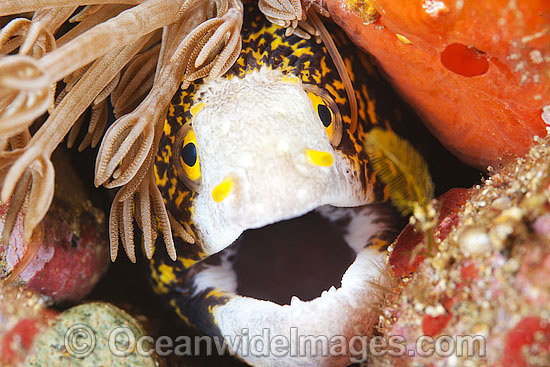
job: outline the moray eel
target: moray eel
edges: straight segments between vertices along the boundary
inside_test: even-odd
[[[172,97],[155,163],[156,180],[171,216],[178,258],[173,262],[164,251],[156,251],[150,263],[151,275],[155,291],[164,296],[181,319],[207,335],[224,337],[228,340],[245,332],[248,336],[261,335],[268,329],[271,336],[280,335],[292,338],[290,334],[336,336],[370,335],[378,318],[376,308],[389,281],[385,259],[387,244],[395,235],[394,223],[384,203],[388,198],[383,185],[378,181],[363,147],[364,134],[374,126],[388,128],[390,122],[402,121],[405,117],[398,105],[400,100],[378,72],[371,58],[357,50],[341,31],[331,28],[331,33],[340,51],[355,89],[358,107],[358,125],[353,128],[346,91],[334,64],[324,45],[292,35],[286,38],[284,28],[268,22],[254,4],[247,4],[242,32],[244,45],[236,63],[223,77],[207,84],[197,82]],[[238,238],[245,231],[303,215],[313,210],[343,228],[345,241],[356,257],[343,276],[339,287],[330,289],[312,301],[302,301],[295,297],[286,305],[238,294],[237,276],[232,264],[238,253]],[[311,348],[296,355],[255,355],[241,346],[229,347],[251,365],[313,366],[350,364],[350,352],[330,356],[312,353]],[[187,244],[178,227],[193,233],[195,244]],[[162,248],[161,237],[155,247]]]

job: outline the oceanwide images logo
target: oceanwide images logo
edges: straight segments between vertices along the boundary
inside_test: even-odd
[[[134,354],[145,356],[157,355],[163,357],[173,354],[177,356],[204,356],[229,354],[249,358],[277,357],[282,358],[329,358],[347,357],[351,363],[365,361],[370,355],[374,357],[394,356],[421,357],[474,357],[485,358],[485,338],[480,335],[457,335],[453,336],[443,335],[436,338],[425,335],[411,341],[400,335],[386,337],[378,336],[369,337],[360,335],[349,337],[338,335],[329,337],[322,335],[301,335],[296,327],[290,328],[288,335],[274,335],[270,328],[262,329],[261,334],[252,335],[247,328],[242,329],[240,334],[232,336],[180,336],[174,337],[164,336],[136,335],[130,328],[123,326],[115,328],[107,335],[98,335],[89,325],[75,324],[68,329],[65,335],[65,351],[74,358],[88,358],[98,346],[106,347],[114,355],[121,358]]]
[[[375,357],[391,356],[428,357],[434,356],[447,357],[453,356],[464,357],[485,357],[485,338],[479,335],[475,336],[464,335],[452,336],[444,335],[434,338],[426,335],[418,338],[411,343],[404,336],[396,335],[388,337],[378,336],[369,337],[360,335],[349,337],[338,335],[329,337],[322,335],[300,335],[297,328],[290,328],[290,335],[272,335],[270,329],[263,329],[261,335],[255,335],[251,336],[248,329],[243,329],[240,335],[225,339],[232,350],[244,357],[252,356],[257,357],[343,357],[348,356],[352,363],[364,361],[371,355]]]

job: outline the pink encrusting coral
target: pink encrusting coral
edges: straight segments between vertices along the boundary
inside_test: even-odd
[[[19,214],[14,223],[14,229],[7,244],[0,244],[0,275],[9,277],[11,281],[23,282],[31,289],[35,290],[57,302],[66,301],[78,301],[88,294],[106,270],[109,263],[108,255],[107,237],[104,214],[92,206],[67,163],[57,158],[56,163],[63,173],[58,178],[59,190],[49,211],[27,245],[23,240],[23,215]],[[0,204],[0,232],[3,228],[7,215],[7,204]],[[66,190],[68,184],[72,189]]]
[[[388,299],[379,322],[379,332],[387,338],[398,335],[404,337],[406,348],[405,354],[371,357],[371,366],[486,366],[521,367],[550,365],[550,284],[547,277],[550,272],[550,236],[545,226],[550,210],[550,147],[547,140],[533,148],[525,159],[518,159],[495,172],[480,185],[468,190],[452,190],[439,199],[441,215],[435,233],[438,251],[429,252],[424,247],[422,234],[415,233],[409,224],[396,241],[390,260],[395,272],[402,280],[396,292]]]
[[[26,357],[33,349],[35,337],[48,327],[51,320],[56,316],[57,312],[48,308],[44,298],[35,292],[29,290],[22,286],[8,285],[0,285],[0,366],[23,366]]]

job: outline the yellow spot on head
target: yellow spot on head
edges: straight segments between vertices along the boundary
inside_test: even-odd
[[[367,102],[367,112],[369,117],[372,124],[378,124],[378,120],[376,112],[376,108],[375,101],[370,99]]]
[[[300,56],[307,55],[312,55],[313,53],[311,49],[311,47],[300,47],[296,49],[295,49],[293,53],[293,55],[297,57],[298,59]]]
[[[172,178],[171,180],[170,178],[170,186],[168,190],[168,193],[171,200],[172,200],[177,187],[177,184],[178,182],[176,178]]]
[[[161,274],[159,278],[162,283],[169,283],[175,280],[175,276],[173,270],[173,268],[167,265],[163,264],[161,264],[158,268]]]
[[[195,104],[191,107],[190,111],[193,116],[195,116],[198,112],[204,108],[204,103],[200,102]]]
[[[284,82],[297,85],[299,84],[299,78],[291,74],[287,74],[285,76],[284,74],[283,78],[282,78]]]
[[[332,165],[334,161],[334,158],[332,154],[328,152],[312,150],[308,148],[305,152],[308,163],[315,164],[313,165],[328,167]]]
[[[212,196],[214,200],[214,201],[219,202],[223,201],[227,196],[230,192],[233,185],[233,182],[231,178],[227,177],[225,179],[212,190]]]
[[[187,192],[178,191],[177,197],[176,198],[175,203],[177,207],[180,207],[186,195],[184,194]]]
[[[338,93],[332,85],[327,84],[325,87],[325,88],[332,96],[334,100],[337,104],[345,104],[347,101],[348,100],[341,95],[343,94]]]
[[[197,262],[197,260],[184,258],[185,259],[180,259],[182,262],[185,268],[187,269],[189,268]]]
[[[217,298],[221,298],[227,295],[226,294],[226,293],[221,290],[222,289],[215,288],[208,292],[208,293],[205,298],[211,298],[209,297]]]
[[[412,44],[412,42],[404,36],[399,34],[396,34],[396,37],[402,42],[408,45]]]
[[[158,171],[157,165],[154,165],[154,171],[156,184],[159,186],[164,186],[166,185],[168,180],[166,172],[164,172],[162,177],[159,176]]]
[[[168,123],[166,119],[165,120],[163,128],[165,135],[170,136],[171,134],[171,127],[169,123]],[[173,108],[172,106],[169,107]]]

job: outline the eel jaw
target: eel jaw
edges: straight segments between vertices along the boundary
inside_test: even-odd
[[[318,210],[322,217],[347,228],[343,239],[356,255],[355,260],[345,271],[338,288],[326,286],[319,296],[308,301],[301,301],[296,295],[278,303],[243,295],[248,293],[238,282],[238,271],[235,267],[235,259],[239,257],[240,246],[231,247],[212,257],[217,259],[210,262],[208,258],[200,271],[193,276],[192,283],[193,297],[203,298],[205,294],[218,294],[222,302],[212,304],[201,310],[202,319],[210,320],[216,331],[214,335],[222,336],[233,354],[254,366],[343,366],[363,360],[368,354],[368,343],[378,320],[383,302],[397,283],[387,261],[387,253],[372,245],[371,238],[383,238],[390,241],[383,233],[395,232],[395,223],[390,216],[392,211],[383,203],[354,208],[341,208],[325,207]],[[274,338],[287,340],[295,348],[284,352],[276,352],[273,345]],[[344,349],[325,352],[322,340],[327,340],[328,348],[339,343]],[[300,338],[313,340],[313,345],[321,339],[321,346],[312,347],[300,344]],[[252,340],[267,338],[268,347],[262,347],[261,343],[253,345]],[[349,343],[356,343],[360,345],[351,347]]]
[[[341,287],[323,291],[320,296],[310,301],[302,301],[293,296],[290,304],[280,305],[273,302],[241,296],[234,296],[225,304],[214,307],[212,312],[217,325],[232,352],[253,366],[343,366],[366,359],[368,350],[365,344],[352,350],[348,343],[358,340],[362,343],[369,341],[374,327],[378,321],[380,306],[393,282],[384,254],[372,249],[365,248],[360,252],[355,260],[342,277]],[[286,339],[294,347],[295,355],[289,351],[282,355],[273,352],[273,345],[267,347],[257,343],[241,344],[232,346],[231,341],[247,338],[263,338],[267,336],[267,341],[271,341],[276,337]],[[339,353],[322,352],[322,346],[300,344],[299,340],[309,337],[319,340],[324,339],[331,343],[345,341],[345,350]]]
[[[360,181],[352,162],[343,154],[332,147],[322,124],[300,82],[287,82],[279,70],[262,69],[248,74],[243,78],[222,79],[203,85],[198,92],[199,100],[204,106],[193,118],[192,125],[197,141],[197,150],[201,167],[201,182],[194,205],[193,219],[201,238],[200,244],[205,254],[212,254],[220,251],[233,243],[244,230],[257,228],[283,220],[297,217],[323,205],[344,206],[356,206],[365,204],[371,200],[370,194]],[[308,159],[308,153],[313,151],[328,157],[329,165],[317,164]],[[229,183],[230,189],[221,199],[212,193],[222,183]]]

